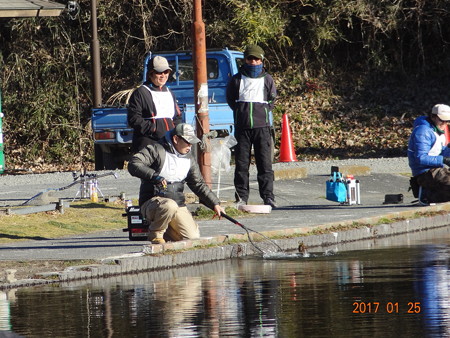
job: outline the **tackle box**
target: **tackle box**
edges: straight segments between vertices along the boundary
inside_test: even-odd
[[[129,238],[131,241],[147,240],[149,232],[148,231],[149,225],[147,221],[143,217],[140,211],[140,206],[128,206],[125,213],[121,216],[127,217],[128,227],[123,229],[124,232],[128,232]]]

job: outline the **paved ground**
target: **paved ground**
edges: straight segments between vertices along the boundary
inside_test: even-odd
[[[274,166],[278,177],[281,173],[291,179],[280,179],[275,182],[276,197],[279,207],[268,214],[253,214],[238,219],[241,223],[258,231],[266,231],[310,227],[333,222],[355,220],[369,217],[380,216],[403,211],[426,210],[412,201],[416,200],[408,190],[409,182],[406,160],[394,169],[388,169],[389,161],[383,167],[378,160],[377,165],[371,166],[372,161],[361,161],[362,166],[349,166],[342,162],[337,163],[328,161],[315,164],[289,163]],[[0,244],[0,260],[14,260],[51,259],[65,260],[74,259],[100,259],[141,253],[146,242],[128,240],[128,234],[117,230],[67,238],[20,242],[9,244]],[[360,180],[361,194],[361,204],[348,206],[325,200],[325,181],[328,179],[331,165],[340,165],[343,172],[354,173],[356,178]],[[123,193],[130,197],[135,197],[140,181],[122,172],[118,179],[111,176],[99,181],[104,194],[113,195]],[[211,237],[228,234],[244,233],[242,229],[227,220],[199,221],[202,237]],[[221,174],[220,187],[214,184],[213,188],[224,202],[231,203],[234,199],[234,190],[232,184],[232,172]],[[44,188],[38,185],[25,187],[15,185],[14,195],[17,201],[26,200]],[[252,170],[250,204],[260,204],[255,174]],[[386,194],[404,194],[404,201],[400,204],[384,204]],[[73,196],[78,189],[61,191],[67,197]],[[4,204],[8,200],[8,193],[5,188],[2,192]],[[213,179],[218,183],[218,178],[216,174]],[[59,178],[66,179],[60,173]],[[34,181],[39,184],[40,179]],[[389,170],[393,173],[384,173]],[[56,181],[54,186],[59,186]],[[65,185],[59,182],[60,186]]]

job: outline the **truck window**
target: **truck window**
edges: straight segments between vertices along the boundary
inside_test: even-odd
[[[236,62],[237,68],[239,71],[239,69],[244,63],[244,58],[236,58],[235,60]]]
[[[217,79],[219,75],[218,59],[217,61],[217,59],[207,58],[207,78],[210,79]]]
[[[194,77],[194,73],[192,59],[191,58],[187,59],[178,59],[178,75],[180,81],[193,81]],[[213,79],[217,79],[219,76],[219,69],[218,60],[214,58],[207,58],[207,80]],[[176,75],[173,71],[168,78],[168,82],[176,82]],[[169,60],[170,67],[173,69],[176,69],[174,60]]]

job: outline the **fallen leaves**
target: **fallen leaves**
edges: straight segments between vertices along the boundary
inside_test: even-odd
[[[363,74],[346,74],[338,79],[330,79],[326,81],[306,82],[303,92],[298,95],[292,95],[298,88],[290,90],[288,77],[285,81],[279,79],[285,75],[278,73],[277,82],[282,84],[280,94],[275,111],[275,127],[278,137],[277,148],[281,139],[281,114],[288,113],[294,146],[299,160],[312,160],[406,156],[407,144],[415,118],[428,112],[435,103],[442,102],[449,102],[450,98],[448,93],[449,81],[432,77],[419,79],[414,77],[407,80],[393,77],[387,81],[378,80],[373,82],[362,79]],[[352,86],[352,82],[359,85]]]

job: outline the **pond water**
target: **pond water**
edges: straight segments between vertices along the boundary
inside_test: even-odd
[[[362,242],[309,252],[309,258],[296,252],[269,258],[235,259],[177,269],[123,276],[86,282],[18,289],[0,293],[0,336],[53,337],[347,337],[379,336],[420,337],[439,337],[450,336],[450,226],[441,229],[380,240]]]

